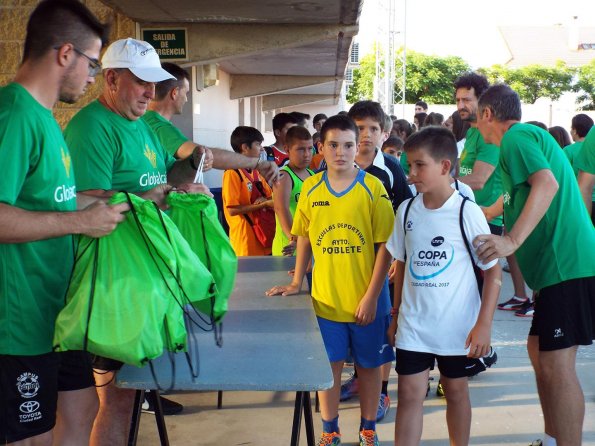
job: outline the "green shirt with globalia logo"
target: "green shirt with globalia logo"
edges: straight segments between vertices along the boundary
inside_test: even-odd
[[[585,208],[574,173],[563,152],[553,137],[546,131],[533,125],[516,123],[503,136],[500,146],[501,151],[500,160],[504,193],[504,219],[506,228],[509,232],[514,226],[525,205],[531,189],[528,180],[531,175],[543,169],[551,170],[558,184],[558,190],[544,216],[529,236],[515,253],[524,278],[531,289],[536,290],[568,280],[595,275],[595,230]]]
[[[97,100],[92,102],[77,113],[65,129],[65,138],[71,150],[74,170],[77,176],[77,187],[78,191],[93,190],[112,190],[136,193],[144,192],[167,182],[167,172],[175,162],[174,157],[166,152],[156,136],[142,119],[131,121],[109,110]]]
[[[500,153],[499,148],[492,144],[487,144],[477,128],[471,127],[467,132],[464,148],[461,154],[459,174],[460,178],[462,178],[473,173],[473,169],[476,161],[481,161],[489,164],[496,167],[481,190],[474,190],[476,203],[483,207],[488,207],[495,203],[502,194],[502,188],[501,173],[498,164]],[[502,226],[502,215],[490,221],[491,225]]]
[[[0,192],[0,203],[31,211],[76,211],[75,180],[69,152],[61,131],[50,110],[42,106],[19,84],[13,83],[0,89],[0,156],[3,171]],[[65,294],[73,264],[73,241],[71,235],[24,243],[0,243],[0,355],[38,355],[51,352],[55,320],[58,313],[64,305]]]
[[[574,166],[579,170],[595,175],[595,126],[593,126],[583,141],[583,145],[580,151],[577,155],[575,161]],[[595,188],[591,199],[595,202]]]
[[[170,155],[174,156],[177,151],[185,142],[189,141],[183,133],[168,120],[157,112],[149,109],[141,118],[148,124],[151,129],[157,136],[163,147]]]

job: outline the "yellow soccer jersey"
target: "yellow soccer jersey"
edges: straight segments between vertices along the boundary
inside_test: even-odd
[[[375,261],[375,251],[374,244],[386,242],[392,231],[394,216],[392,206],[385,188],[377,178],[363,171],[359,171],[352,185],[340,194],[331,189],[326,171],[312,176],[304,181],[293,223],[292,233],[310,238],[313,254],[313,286],[312,293],[315,312],[319,317],[340,322],[355,322],[354,313],[370,282]]]

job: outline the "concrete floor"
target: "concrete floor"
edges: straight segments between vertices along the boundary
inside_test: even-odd
[[[470,380],[473,415],[470,444],[477,445],[526,445],[543,434],[543,422],[532,371],[525,347],[531,319],[517,317],[511,312],[496,310],[492,345],[496,348],[499,359],[494,367]],[[294,393],[276,392],[224,392],[223,409],[217,410],[217,392],[171,394],[170,398],[183,404],[186,408],[180,415],[165,417],[171,445],[182,446],[235,446],[288,445],[290,441],[294,398]],[[577,367],[586,400],[586,411],[583,444],[595,446],[595,346],[579,348]],[[434,380],[424,408],[424,430],[421,444],[425,446],[449,445],[445,419],[445,400],[436,396],[437,373],[433,372]],[[359,422],[359,400],[355,398],[340,405],[340,423],[343,434],[341,444],[356,445]],[[396,398],[396,374],[392,372],[389,391],[393,404],[388,415],[377,427],[381,446],[393,445]],[[137,445],[146,446],[160,445],[153,416],[143,413]],[[504,272],[504,283],[500,301],[508,299],[512,294],[510,276]],[[320,435],[321,427],[319,414],[314,413],[314,427],[316,435]],[[303,428],[299,445],[307,445]],[[346,368],[344,380],[352,370]]]

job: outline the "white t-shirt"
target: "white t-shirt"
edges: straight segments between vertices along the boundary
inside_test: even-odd
[[[463,196],[455,191],[440,209],[427,209],[423,203],[423,193],[416,196],[409,210],[406,225],[408,235],[404,234],[403,219],[408,199],[399,206],[393,232],[386,246],[394,258],[402,262],[406,259],[404,282],[396,338],[396,347],[405,350],[432,353],[445,356],[466,355],[465,340],[476,322],[480,306],[480,296],[472,265],[460,230],[459,215]],[[479,206],[469,200],[464,206],[463,225],[470,244],[477,235],[490,233],[487,222]],[[488,269],[497,264],[495,260],[486,265],[480,263],[471,247],[476,262],[481,269]]]
[[[456,190],[457,190],[457,186],[460,194],[469,198],[470,200],[475,201],[475,198],[474,193],[470,186],[458,180],[454,181],[456,182],[451,183],[451,187]]]
[[[456,182],[451,183],[451,187],[456,190],[458,186],[458,191],[464,196],[468,197],[470,200],[475,201],[475,197],[473,191],[469,186],[464,183],[460,181],[456,180]],[[412,184],[410,184],[409,187],[412,192],[413,196],[417,195],[416,187]]]

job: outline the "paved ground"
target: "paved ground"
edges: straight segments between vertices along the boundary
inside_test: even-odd
[[[473,413],[471,445],[526,445],[543,433],[543,424],[533,374],[525,348],[525,342],[531,319],[515,317],[511,312],[496,311],[492,343],[499,355],[498,363],[491,369],[470,380]],[[169,397],[185,405],[185,410],[181,415],[165,417],[171,445],[234,446],[289,445],[293,408],[294,393],[266,392],[224,392],[224,409],[217,410],[217,394],[213,392],[199,393],[179,393]],[[595,446],[595,346],[580,349],[577,365],[586,400],[586,412],[583,444]],[[422,446],[448,445],[445,417],[445,401],[435,395],[437,375],[425,404]],[[357,445],[357,428],[359,424],[359,401],[355,399],[341,404],[340,417],[344,445]],[[393,404],[388,416],[377,427],[382,446],[392,445],[396,402],[396,375],[392,374],[389,389]],[[144,446],[159,445],[153,416],[143,414],[141,421],[138,444]],[[505,273],[501,302],[512,295],[510,276]],[[318,413],[314,415],[314,426],[317,437],[321,427]],[[306,445],[305,434],[303,430],[300,445]],[[346,369],[345,380],[350,370]]]

